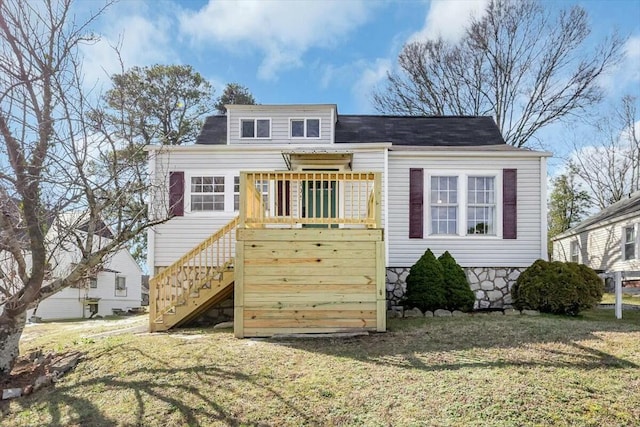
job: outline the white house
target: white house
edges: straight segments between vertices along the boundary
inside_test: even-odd
[[[492,117],[450,117],[339,115],[336,105],[227,105],[227,115],[208,117],[195,146],[149,147],[149,166],[158,188],[151,196],[152,213],[172,208],[174,218],[153,228],[148,235],[150,272],[157,275],[172,265],[174,274],[184,274],[175,264],[185,265],[186,253],[195,254],[202,241],[233,221],[240,214],[237,237],[254,236],[257,231],[244,232],[244,228],[288,228],[323,227],[379,229],[383,278],[381,293],[385,308],[397,305],[405,290],[408,270],[428,247],[438,256],[447,249],[466,270],[480,307],[500,307],[511,303],[509,291],[518,274],[538,258],[546,258],[546,159],[551,153],[515,148],[505,143]],[[236,276],[235,308],[244,307],[246,295],[238,295],[238,280]],[[357,256],[340,273],[346,274],[358,265]],[[167,292],[156,289],[156,300],[170,299]],[[261,259],[261,277],[270,272],[268,263]],[[227,244],[235,253],[236,235]],[[161,273],[162,280],[168,280],[169,272]],[[281,257],[271,262],[283,262]],[[296,255],[288,252],[287,259]]]
[[[86,318],[109,315],[141,306],[141,281],[142,271],[126,248],[122,248],[113,254],[83,280],[74,286],[63,289],[38,303],[37,307],[27,312],[28,319],[35,315],[44,320]],[[63,230],[73,229],[74,234],[83,235],[83,222],[79,214],[62,215],[54,221],[47,233],[46,240],[52,253],[48,278],[63,277],[79,261],[81,254],[69,235],[63,235]],[[105,244],[112,236],[109,229],[105,226],[95,234],[95,246],[99,247]]]
[[[636,272],[640,271],[640,247],[638,246],[640,229],[640,192],[636,192],[628,196],[553,238],[553,250],[552,259],[562,261],[570,261],[584,264],[599,272],[631,271]]]

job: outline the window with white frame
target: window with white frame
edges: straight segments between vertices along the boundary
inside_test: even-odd
[[[623,249],[624,255],[624,260],[630,260],[636,258],[636,230],[635,225],[624,227],[623,233],[624,237]]]
[[[290,133],[292,138],[320,138],[320,119],[291,119],[290,124]]]
[[[579,256],[580,254],[579,249],[579,245],[577,241],[572,241],[570,244],[570,261],[573,262],[578,263],[579,261]]]
[[[234,211],[238,211],[239,210],[240,200],[240,177],[238,176],[234,176]]]
[[[430,234],[456,235],[458,226],[458,176],[432,176],[430,180],[430,210],[431,218],[430,225],[431,227]]]
[[[263,208],[265,211],[269,211],[269,194],[270,184],[269,180],[256,180],[255,185],[258,192],[262,194]]]
[[[191,191],[190,196],[191,198],[190,203],[191,211],[224,211],[225,176],[192,176],[190,186]]]
[[[270,131],[271,129],[271,119],[241,119],[240,124],[241,138],[262,138],[267,139],[271,137]]]
[[[497,236],[502,233],[500,204],[502,195],[499,189],[501,185],[500,175],[496,173],[457,173],[449,171],[429,175],[426,181],[429,207],[427,211],[429,230],[429,235],[454,236],[474,235]]]
[[[97,288],[98,282],[97,277],[90,277],[89,280],[89,287],[94,289]]]
[[[118,291],[122,291],[126,290],[126,278],[125,276],[121,276],[117,275],[115,279],[115,290]]]
[[[467,235],[496,235],[496,202],[495,177],[491,176],[469,176],[467,180]]]

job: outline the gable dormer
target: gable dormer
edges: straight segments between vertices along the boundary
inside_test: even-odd
[[[334,133],[337,114],[337,108],[335,104],[319,104],[317,105],[226,105],[227,111],[227,144],[294,144],[298,145],[311,144],[334,144]]]

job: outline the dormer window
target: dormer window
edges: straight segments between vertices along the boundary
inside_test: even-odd
[[[241,138],[260,138],[267,139],[271,137],[271,119],[240,119],[241,134]]]
[[[320,138],[320,119],[316,118],[311,119],[291,119],[290,132],[292,138]]]

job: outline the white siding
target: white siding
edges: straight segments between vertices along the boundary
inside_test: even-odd
[[[215,175],[236,176],[242,171],[280,171],[287,170],[282,154],[282,150],[274,148],[256,151],[230,150],[226,147],[208,146],[196,151],[182,150],[161,152],[153,157],[156,179],[162,182],[153,198],[156,202],[154,209],[161,211],[166,208],[168,177],[170,171],[185,171],[185,183],[188,187],[190,173],[208,172]],[[186,209],[183,217],[176,217],[162,224],[156,226],[149,232],[154,234],[148,243],[154,246],[150,251],[154,257],[152,273],[159,267],[167,266],[226,224],[239,213],[233,210],[233,203],[226,203],[225,212],[190,212]],[[360,150],[354,153],[352,167],[354,171],[363,171],[384,172],[384,148]],[[226,195],[232,200],[233,192],[227,191]],[[227,185],[227,190],[233,186]],[[159,207],[163,202],[165,207]],[[383,194],[383,207],[385,202]]]
[[[333,125],[334,109],[329,106],[301,106],[277,107],[265,105],[236,109],[232,107],[228,110],[229,144],[311,144],[328,144],[332,142],[333,134]],[[271,139],[250,139],[240,138],[240,119],[271,119]],[[290,119],[304,119],[320,119],[320,138],[290,138]]]
[[[122,249],[105,262],[104,268],[114,271],[102,271],[97,274],[97,288],[80,289],[76,288],[66,288],[40,302],[36,312],[37,316],[45,320],[64,319],[89,317],[90,313],[80,300],[86,297],[91,298],[100,298],[98,305],[98,315],[103,316],[112,315],[112,309],[128,310],[128,309],[141,306],[141,278],[142,272],[126,249]],[[126,277],[126,295],[115,292],[115,275]],[[27,312],[28,317],[34,314],[32,309]]]
[[[577,241],[579,249],[579,262],[584,264],[596,270],[611,271],[640,271],[640,256],[638,242],[638,234],[640,230],[640,214],[636,216],[615,222],[555,241],[553,245],[553,260],[570,261],[570,246],[572,241]],[[624,260],[622,247],[623,241],[623,228],[629,226],[636,226],[636,242],[635,259],[629,260]]]
[[[387,230],[389,245],[388,265],[392,267],[404,267],[413,265],[426,249],[430,248],[437,257],[447,249],[463,267],[526,267],[541,256],[542,251],[541,196],[540,158],[511,158],[502,156],[490,157],[433,157],[426,153],[418,153],[410,154],[389,152],[389,225]],[[468,173],[476,171],[499,172],[501,177],[503,168],[517,168],[517,239],[509,240],[497,237],[465,236],[429,236],[427,181],[429,174],[436,174],[440,171],[458,171]],[[409,168],[423,168],[425,177],[424,214],[424,239],[409,239]],[[498,209],[501,210],[501,198],[498,202]]]

